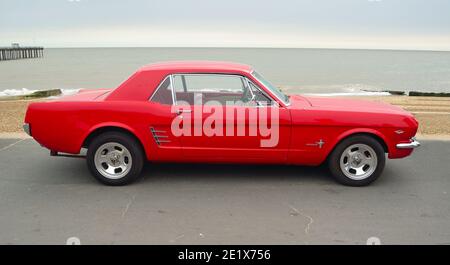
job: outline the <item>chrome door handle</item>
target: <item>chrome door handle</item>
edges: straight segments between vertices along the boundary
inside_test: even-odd
[[[177,109],[176,112],[177,115],[179,115],[183,113],[189,113],[193,112],[189,109]]]

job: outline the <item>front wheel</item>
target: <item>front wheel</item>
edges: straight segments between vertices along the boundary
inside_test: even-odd
[[[339,183],[350,186],[363,186],[368,185],[377,179],[381,174],[385,165],[385,153],[383,148],[379,142],[370,136],[362,135],[349,137],[337,145],[329,157],[328,163],[330,171]]]
[[[126,134],[119,132],[107,132],[96,137],[89,145],[86,158],[88,167],[93,176],[102,183],[108,185],[116,186],[129,184],[139,176],[142,170],[144,161],[144,154],[140,145],[134,138]]]

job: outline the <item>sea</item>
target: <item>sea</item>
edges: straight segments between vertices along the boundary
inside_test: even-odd
[[[93,89],[98,88],[115,88],[141,66],[154,62],[176,60],[214,60],[238,62],[251,65],[275,85],[289,94],[346,95],[384,95],[390,91],[450,92],[450,52],[432,51],[366,50],[337,49],[265,48],[46,48],[43,58],[27,59],[8,61],[0,61],[0,96],[5,96],[27,94],[37,90],[60,88],[65,93],[71,93],[81,88]]]

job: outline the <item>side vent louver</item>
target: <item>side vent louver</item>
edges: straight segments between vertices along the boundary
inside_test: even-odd
[[[169,139],[168,141],[168,136],[166,135],[166,131],[159,130],[155,130],[152,126],[150,129],[150,130],[155,141],[158,145],[161,145],[161,143],[169,143],[170,141]]]

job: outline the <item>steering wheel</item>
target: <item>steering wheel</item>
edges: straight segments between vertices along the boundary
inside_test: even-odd
[[[255,95],[253,95],[248,87],[245,87],[244,93],[242,94],[241,101],[245,103],[249,102],[255,99]]]

